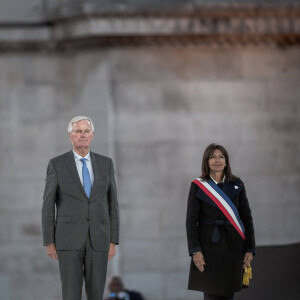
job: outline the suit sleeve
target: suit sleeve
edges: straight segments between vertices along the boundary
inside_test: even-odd
[[[109,218],[110,216],[110,242],[112,243],[119,244],[119,211],[118,207],[117,194],[114,169],[113,162],[111,159],[110,165],[109,178],[110,182],[108,192]]]
[[[58,185],[57,182],[57,176],[55,168],[52,161],[50,160],[48,165],[47,172],[45,187],[43,199],[42,214],[43,241],[45,246],[52,243],[55,243],[55,206],[57,190]]]
[[[187,239],[188,245],[189,255],[192,255],[193,253],[202,251],[202,249],[200,243],[198,228],[198,224],[200,213],[200,203],[199,199],[196,198],[196,195],[198,188],[195,183],[192,183],[191,186],[189,193],[188,200],[186,218],[186,229]]]
[[[254,229],[252,216],[251,211],[246,193],[245,187],[241,192],[240,197],[239,212],[242,223],[243,222],[245,229],[245,234],[246,238],[245,245],[245,251],[248,252],[253,252],[255,255],[255,244]]]

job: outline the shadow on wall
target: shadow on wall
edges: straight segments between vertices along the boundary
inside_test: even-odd
[[[268,299],[277,300],[293,300],[300,299],[300,270],[300,244],[296,244],[283,246],[275,246],[257,247],[257,252],[252,264],[253,274],[253,278],[250,283],[250,287],[236,294],[236,300],[270,300]]]

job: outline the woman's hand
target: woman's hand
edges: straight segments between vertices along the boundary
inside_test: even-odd
[[[199,271],[203,272],[204,271],[204,267],[205,263],[203,254],[201,253],[203,252],[197,252],[193,254],[193,260],[195,264]]]
[[[243,267],[244,268],[250,264],[250,263],[253,259],[253,253],[251,252],[246,252],[244,257],[244,261],[242,262],[244,262]]]

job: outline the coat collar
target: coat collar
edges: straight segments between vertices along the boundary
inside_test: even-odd
[[[237,194],[239,194],[243,187],[240,185],[238,181],[229,181],[229,182],[225,180],[223,184],[222,190],[231,200],[234,199]]]

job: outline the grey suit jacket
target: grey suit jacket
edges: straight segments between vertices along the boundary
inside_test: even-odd
[[[91,152],[91,157],[94,174],[94,181],[90,197],[88,198],[81,183],[76,166],[73,152],[71,151],[50,160],[48,165],[47,172],[42,211],[42,221],[44,245],[55,243],[57,250],[75,250],[81,248],[85,241],[89,229],[93,248],[97,251],[108,251],[110,242],[118,244],[119,240],[119,220],[117,194],[114,173],[113,163],[110,158]]]

